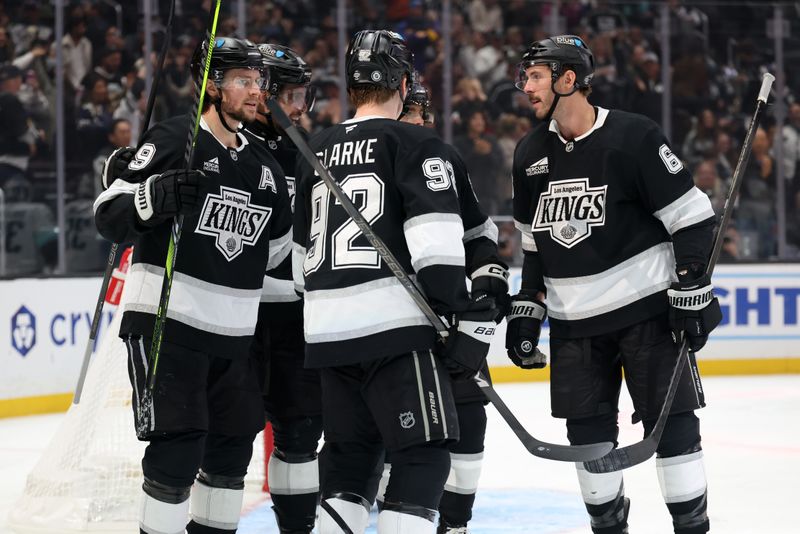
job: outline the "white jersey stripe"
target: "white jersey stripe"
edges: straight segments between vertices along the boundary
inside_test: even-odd
[[[675,261],[671,243],[661,243],[603,272],[587,276],[571,278],[544,278],[547,291],[548,316],[562,320],[579,320],[589,318],[615,310],[665,289],[673,282],[677,280],[675,273]]]
[[[462,240],[464,235],[462,222],[458,214],[448,214],[434,213],[411,218],[405,222],[403,228],[413,268],[417,272],[426,266],[433,264],[463,266],[465,261],[465,254]]]
[[[253,335],[261,289],[246,290],[227,287],[206,282],[175,271],[167,317],[204,331],[216,334],[235,336]],[[129,296],[124,305],[124,311],[136,311],[145,313],[156,314],[161,290],[164,269],[150,264],[137,263],[132,265],[126,279],[126,292]]]
[[[696,187],[693,187],[680,197],[668,205],[652,214],[661,221],[664,226],[671,235],[680,230],[714,216],[714,213],[709,198]]]
[[[93,208],[95,215],[100,205],[117,197],[124,194],[134,195],[139,185],[138,183],[130,183],[120,179],[116,179],[109,188],[101,193],[94,202]]]
[[[286,234],[276,239],[270,240],[269,245],[269,257],[266,269],[268,270],[273,269],[286,259],[292,251],[292,233],[291,229]]]
[[[295,290],[295,285],[293,280],[288,280],[280,279],[268,276],[264,276],[264,283],[261,294],[260,302],[292,302],[300,300]]]
[[[499,234],[496,224],[488,217],[485,222],[480,226],[469,229],[464,232],[463,240],[465,243],[480,237],[488,237],[492,242],[497,243]]]
[[[306,248],[294,242],[292,249],[292,272],[294,283],[295,291],[302,293],[304,290],[304,281],[303,266],[306,255]]]
[[[431,324],[411,298],[400,282],[394,276],[339,289],[306,291],[304,306],[306,342],[311,343],[338,341],[361,337],[397,328],[413,326],[427,326]]]

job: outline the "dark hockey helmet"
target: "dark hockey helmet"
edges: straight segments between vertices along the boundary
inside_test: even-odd
[[[273,97],[278,96],[284,85],[297,85],[307,87],[306,94],[306,106],[308,110],[312,110],[315,99],[315,87],[311,87],[312,69],[295,51],[288,47],[276,44],[259,44],[258,48],[262,55],[265,64],[269,71],[269,79],[268,92]]]
[[[221,84],[225,70],[238,69],[258,69],[262,74],[262,89],[266,89],[268,82],[268,72],[262,54],[253,42],[248,40],[228,37],[217,37],[214,42],[214,47],[212,51],[208,78],[217,84]],[[191,73],[195,79],[199,79],[203,72],[203,63],[208,47],[208,41],[204,40],[195,50],[190,65]]]
[[[576,88],[588,88],[591,84],[594,72],[594,59],[592,53],[585,43],[582,38],[572,35],[562,35],[550,37],[536,42],[526,49],[519,64],[516,85],[518,89],[523,90],[527,79],[526,70],[533,65],[548,65],[551,70],[553,84],[567,69],[576,72]]]
[[[430,122],[430,106],[431,104],[429,91],[420,83],[415,80],[404,102],[401,118],[409,112],[409,106],[415,104],[420,106],[422,110],[422,117],[424,122]]]
[[[413,55],[402,36],[395,32],[387,30],[365,30],[357,33],[350,42],[346,55],[347,89],[363,85],[377,85],[392,90],[399,89],[404,74],[410,82],[413,75]]]

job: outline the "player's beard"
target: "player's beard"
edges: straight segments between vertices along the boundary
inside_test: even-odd
[[[253,122],[256,118],[257,103],[253,108],[246,107],[247,100],[243,100],[239,106],[235,108],[232,106],[228,105],[223,101],[222,111],[229,117],[234,120],[239,122],[246,123]]]

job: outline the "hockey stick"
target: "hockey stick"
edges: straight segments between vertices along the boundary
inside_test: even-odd
[[[583,463],[585,469],[592,473],[606,473],[621,470],[641,463],[649,459],[655,452],[659,443],[680,382],[680,377],[688,359],[688,341],[683,337],[678,358],[674,366],[666,396],[655,425],[650,434],[641,441],[625,447],[612,450],[609,454],[599,459]],[[766,104],[774,78],[772,74],[765,72],[757,99],[756,108],[745,138],[738,161],[733,174],[724,206],[719,226],[714,239],[711,255],[705,273],[711,276],[720,254],[723,243],[725,230],[732,214],[734,204],[750,154],[754,135],[760,121],[762,112]],[[698,372],[693,368],[693,374]]]
[[[153,425],[153,392],[157,375],[157,370],[165,325],[174,272],[184,217],[180,213],[173,222],[167,252],[165,271],[154,325],[153,336],[149,357],[145,390],[137,408],[137,434],[142,438]],[[196,110],[192,126],[189,132],[185,154],[185,169],[192,169],[197,136],[199,129],[211,60],[214,47],[217,26],[222,0],[216,0],[208,41],[201,84],[195,94],[199,96],[196,102]]]
[[[374,231],[328,170],[319,160],[300,134],[295,126],[288,118],[276,101],[270,99],[266,102],[272,114],[294,143],[301,154],[320,176],[333,194],[370,243],[374,247],[420,309],[442,337],[447,335],[448,329],[444,322],[431,307],[419,289],[409,277],[398,260]],[[479,371],[473,379],[487,398],[494,404],[498,411],[529,452],[536,456],[553,460],[575,462],[598,458],[609,452],[614,445],[609,442],[576,446],[554,444],[541,441],[529,434],[498,395],[486,378]]]
[[[89,338],[87,342],[76,388],[74,393],[73,404],[78,404],[80,401],[92,352],[93,352],[105,299],[119,246],[119,243],[112,243],[109,253],[100,291],[91,325]],[[150,121],[168,47],[171,41],[172,29],[175,7],[175,0],[171,0],[167,23],[167,28],[158,59],[158,65],[148,98],[146,110],[140,130],[137,146],[141,143]]]

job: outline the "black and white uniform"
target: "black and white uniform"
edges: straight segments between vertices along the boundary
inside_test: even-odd
[[[185,217],[176,261],[159,362],[149,428],[144,438],[150,440],[143,463],[145,477],[170,487],[190,487],[199,467],[212,475],[243,476],[251,453],[253,437],[264,425],[257,373],[249,351],[254,332],[265,273],[284,263],[291,249],[291,214],[286,184],[279,166],[265,149],[238,133],[238,148],[224,147],[201,118],[194,156],[194,167],[203,170],[211,188],[199,212]],[[127,276],[120,336],[127,342],[135,411],[145,384],[153,325],[158,305],[172,221],[165,221],[151,228],[139,224],[134,201],[138,184],[151,176],[183,166],[189,116],[180,116],[161,122],[147,132],[126,172],[98,197],[94,206],[98,229],[109,241],[134,243],[133,261]],[[226,448],[226,436],[241,436],[241,446],[224,458],[218,453]]]
[[[474,381],[453,381],[453,390],[460,430],[460,440],[450,443],[451,468],[439,506],[440,525],[453,527],[466,525],[470,521],[482,465],[487,417],[485,411],[486,397]],[[492,263],[502,264],[497,252],[498,231],[496,225],[483,211],[474,192],[468,175],[459,173],[456,177],[456,187],[459,194],[460,212],[465,230],[463,239],[465,250],[467,273],[471,273],[480,266]],[[379,505],[382,505],[391,467],[391,457],[388,453],[385,459],[383,475],[378,490]],[[491,380],[488,364],[484,363],[482,374]]]
[[[282,530],[294,532],[310,532],[313,527],[318,503],[319,481],[317,450],[322,433],[321,392],[319,370],[304,368],[305,344],[303,329],[303,302],[295,290],[291,272],[291,255],[287,267],[279,273],[270,272],[265,275],[253,347],[254,356],[265,365],[264,404],[268,420],[272,423],[274,449],[269,460],[269,486],[277,521]],[[269,118],[267,124],[256,122],[250,124],[244,131],[251,141],[263,145],[275,158],[283,170],[293,208],[296,188],[294,174],[299,152],[289,138],[279,133]]]
[[[446,442],[458,439],[458,425],[449,377],[433,351],[437,343],[435,329],[310,166],[301,160],[298,165],[298,187],[295,205],[293,272],[298,290],[304,291],[306,366],[321,368],[325,441],[333,456],[347,448],[347,459],[362,455],[355,475],[352,466],[326,460],[322,494],[333,489],[363,496],[375,495],[376,487],[364,487],[364,480],[371,480],[384,446],[392,453],[394,468],[401,462],[410,465],[405,455],[424,447],[435,452],[436,465],[448,465]],[[441,315],[464,310],[470,304],[465,282],[464,231],[456,187],[466,170],[456,151],[427,129],[377,116],[346,121],[315,135],[310,144],[370,224]],[[432,482],[425,488],[403,488],[394,473],[386,497],[395,490],[395,500],[435,508],[444,479]],[[433,469],[433,477],[447,474]]]
[[[617,409],[622,367],[636,413],[649,432],[660,410],[678,350],[671,337],[667,318],[668,304],[666,289],[676,279],[676,266],[707,263],[714,214],[707,196],[695,187],[690,174],[674,154],[659,127],[646,117],[597,107],[594,127],[573,141],[561,137],[555,120],[537,127],[518,143],[513,162],[514,220],[521,233],[525,255],[522,288],[530,292],[545,290],[550,324],[551,372],[551,401],[553,416],[567,419],[568,437],[575,444],[617,439]],[[680,462],[701,461],[699,426],[692,410],[705,404],[686,367],[658,453],[663,457],[683,455]],[[579,479],[592,518],[601,518],[613,501],[612,513],[622,509],[621,473],[590,475],[579,466]],[[683,487],[686,491],[680,498],[705,496],[705,478],[697,475]]]

